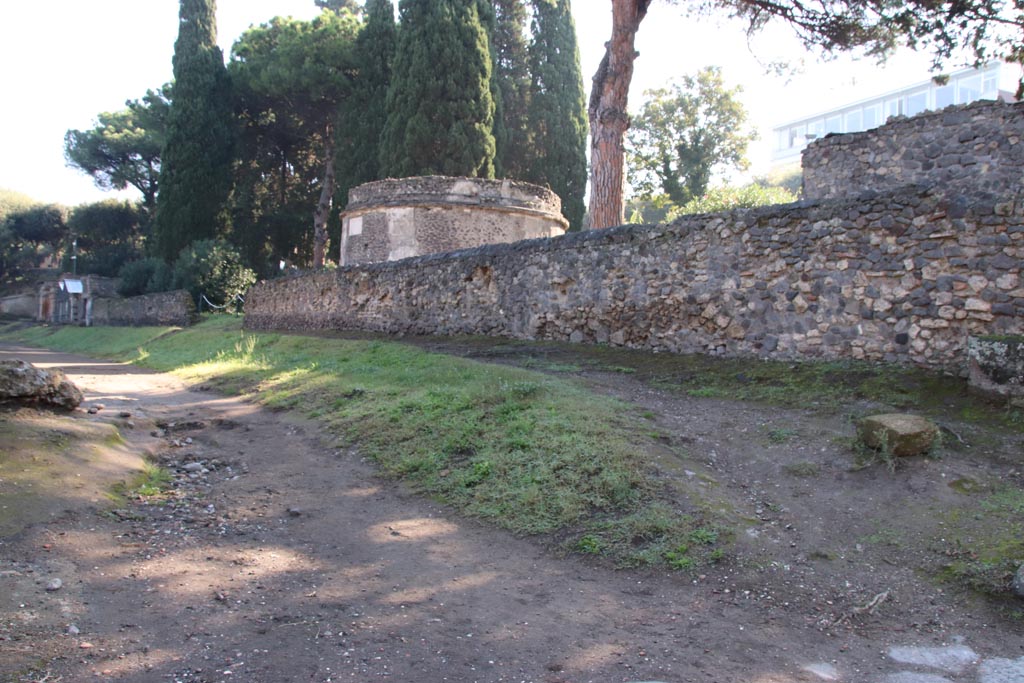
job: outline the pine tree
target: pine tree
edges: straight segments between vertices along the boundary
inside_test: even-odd
[[[357,78],[352,96],[344,102],[339,113],[337,129],[338,148],[337,181],[338,202],[342,207],[346,206],[348,190],[360,184],[382,178],[379,160],[379,150],[386,114],[386,102],[397,38],[394,10],[391,0],[367,0],[365,7],[366,22],[357,39],[355,48],[356,54]]]
[[[230,194],[234,131],[229,82],[221,51],[216,42],[215,0],[180,0],[179,31],[173,59],[174,83],[168,121],[166,144],[162,153],[155,230],[158,254],[168,261],[174,259],[182,248],[196,240],[210,238],[224,234],[228,223],[227,201]]]
[[[392,78],[387,99],[387,119],[381,145],[381,173],[394,177],[435,174],[477,177],[493,177],[495,152],[493,129],[495,105],[490,89],[492,71],[488,38],[481,21],[478,0],[400,0],[401,21]]]
[[[534,157],[526,180],[549,187],[561,197],[563,214],[570,221],[570,229],[579,230],[582,226],[585,209],[584,200],[587,177],[586,145],[587,141],[587,117],[578,46],[569,0],[534,0],[533,37],[529,50],[531,77],[529,120],[534,132],[533,142],[530,148]]]
[[[492,0],[495,17],[495,26],[491,34],[494,57],[494,72],[501,96],[501,136],[495,134],[503,176],[521,179],[527,176],[529,165],[529,145],[530,133],[528,103],[530,79],[526,33],[527,11],[526,0]]]

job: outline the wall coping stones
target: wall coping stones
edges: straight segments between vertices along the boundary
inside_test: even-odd
[[[520,213],[543,216],[567,229],[569,223],[561,214],[561,199],[550,189],[521,181],[439,176],[422,176],[409,178],[380,180],[358,186],[349,190],[349,200],[342,218],[356,216],[385,207],[474,207],[494,211]]]

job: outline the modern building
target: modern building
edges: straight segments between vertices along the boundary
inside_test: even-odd
[[[776,167],[799,163],[802,150],[813,140],[832,133],[851,133],[878,127],[894,116],[912,116],[927,110],[937,110],[952,105],[968,103],[983,99],[1013,101],[1021,68],[1001,62],[992,62],[980,68],[972,68],[950,73],[947,78],[935,78],[871,98],[862,100],[825,112],[791,121],[773,129],[774,147],[771,164]]]

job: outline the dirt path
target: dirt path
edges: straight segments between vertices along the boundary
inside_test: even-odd
[[[711,575],[617,572],[554,554],[535,544],[460,518],[377,477],[356,450],[342,450],[315,426],[232,399],[189,390],[172,377],[57,353],[6,349],[0,354],[63,367],[84,390],[87,405],[105,404],[97,415],[78,412],[75,420],[112,420],[115,412],[131,412],[134,428],[122,431],[133,446],[153,452],[176,476],[179,496],[164,506],[135,506],[104,516],[90,512],[62,516],[0,542],[0,634],[8,651],[31,649],[41,660],[37,667],[0,672],[0,681],[324,681],[583,682],[638,681],[750,683],[841,681],[852,683],[1024,682],[1024,628],[994,618],[984,605],[967,604],[907,570],[856,556],[826,565],[806,555],[833,534],[855,534],[821,519],[800,523],[801,510],[764,508],[774,494],[760,473],[771,454],[743,468],[727,464],[752,439],[739,430],[752,419],[744,407],[722,403],[710,411],[723,416],[701,436],[686,419],[686,405],[623,378],[594,378],[610,393],[658,407],[660,424],[674,439],[690,432],[696,457],[727,487],[748,487],[752,509],[770,510],[751,522],[751,538],[768,538],[792,564],[766,554],[763,566],[724,566]],[[885,586],[899,586],[874,608],[854,602]],[[871,504],[871,478],[855,481],[856,505]],[[811,418],[773,413],[773,418],[806,425]],[[809,436],[805,459],[824,457]],[[791,483],[813,498],[813,482]],[[45,590],[52,578],[63,579],[60,590]],[[939,473],[921,471],[922,482]]]

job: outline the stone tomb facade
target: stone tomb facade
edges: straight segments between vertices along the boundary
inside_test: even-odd
[[[546,238],[563,234],[569,225],[561,214],[561,199],[547,188],[517,181],[429,176],[371,182],[351,189],[347,209],[342,215],[340,265],[348,265],[398,260],[411,257],[534,238]]]

